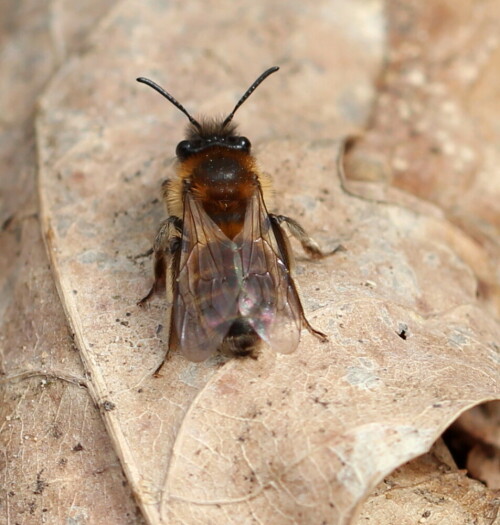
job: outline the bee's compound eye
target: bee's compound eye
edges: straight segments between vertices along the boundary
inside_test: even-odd
[[[193,147],[192,141],[187,140],[183,140],[177,145],[176,150],[176,154],[179,159],[184,159],[188,157],[192,154],[194,148]]]
[[[249,140],[245,137],[237,136],[233,136],[228,138],[228,142],[233,148],[244,151],[249,151],[251,146],[251,144]]]
[[[244,151],[249,151],[251,147],[251,144],[248,138],[244,137],[239,137],[238,145],[240,149],[241,149]]]

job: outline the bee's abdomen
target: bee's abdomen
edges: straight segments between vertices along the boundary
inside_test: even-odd
[[[251,326],[248,320],[244,318],[239,318],[234,321],[230,328],[228,333],[225,338],[220,349],[220,352],[225,355],[240,357],[251,357],[255,359],[257,358],[257,351],[260,344],[260,338]]]

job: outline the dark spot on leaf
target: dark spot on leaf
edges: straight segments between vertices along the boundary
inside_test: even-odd
[[[44,480],[41,478],[44,469],[42,469],[37,475],[35,486],[35,489],[33,493],[38,495],[42,494],[45,489],[48,485],[48,483]]]
[[[61,431],[57,425],[56,425],[52,428],[51,435],[56,439],[58,439],[62,437],[63,436],[63,432]]]
[[[398,329],[396,333],[401,339],[406,340],[409,335],[409,333],[408,326],[404,323],[400,323]]]
[[[315,397],[314,400],[315,403],[320,405],[326,408],[328,407],[329,403],[321,400],[319,397]]]
[[[14,215],[12,214],[4,221],[2,225],[1,230],[4,231],[9,227],[12,222],[14,218]]]

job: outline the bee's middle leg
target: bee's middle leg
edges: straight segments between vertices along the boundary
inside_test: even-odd
[[[323,252],[316,241],[311,237],[308,234],[300,224],[295,220],[289,217],[282,215],[276,215],[272,214],[272,218],[279,224],[285,223],[287,226],[290,232],[301,244],[305,252],[313,259],[320,259],[338,252],[346,249],[340,244],[332,250],[328,252]]]

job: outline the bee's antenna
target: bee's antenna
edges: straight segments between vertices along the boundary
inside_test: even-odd
[[[270,68],[260,75],[248,89],[245,93],[240,99],[230,114],[227,116],[222,125],[222,129],[231,121],[235,113],[238,109],[247,99],[260,84],[270,75],[275,72],[279,70],[279,67],[275,66]]]
[[[201,130],[201,126],[189,113],[176,99],[160,86],[151,80],[143,77],[140,77],[135,80],[141,83],[145,84],[149,86],[158,92],[166,98],[181,111],[186,115],[191,123],[199,130]]]

